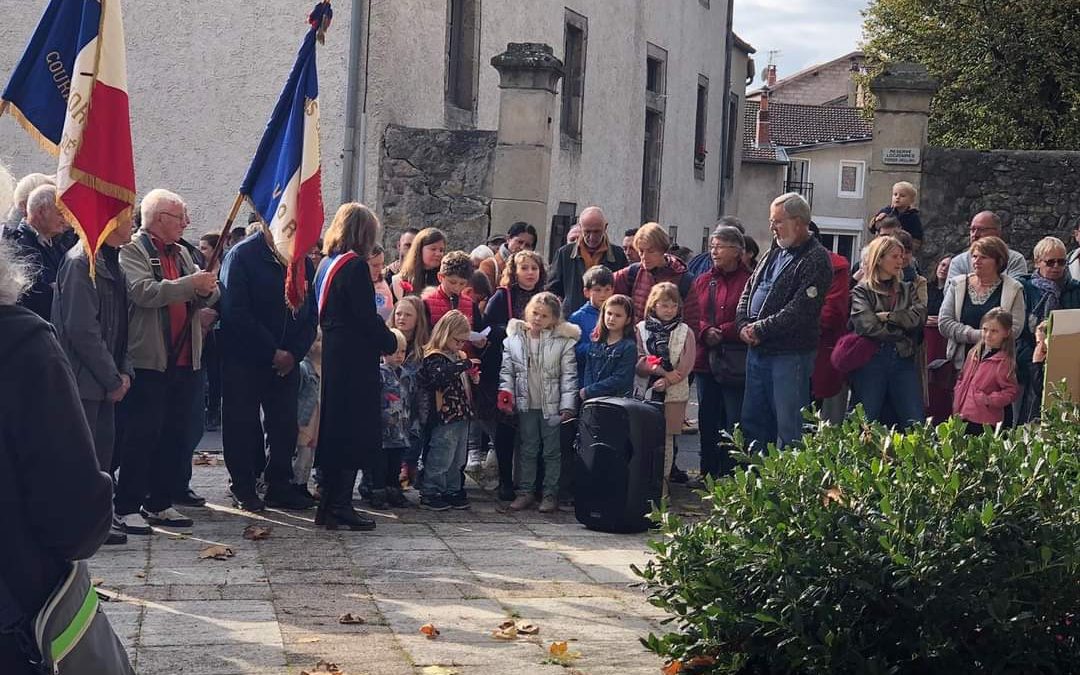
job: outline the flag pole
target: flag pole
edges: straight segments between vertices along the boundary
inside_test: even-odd
[[[243,194],[238,194],[235,199],[233,205],[221,231],[219,238],[209,258],[206,262],[206,269],[210,270],[219,262],[225,243],[230,232],[234,221],[242,205],[244,198]]]

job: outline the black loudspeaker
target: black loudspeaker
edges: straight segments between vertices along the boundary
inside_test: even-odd
[[[662,405],[626,398],[602,397],[586,401],[582,407],[579,422],[579,439],[574,479],[575,513],[577,520],[590,529],[607,532],[625,533],[642,532],[650,527],[647,515],[661,500],[665,439],[665,420]]]

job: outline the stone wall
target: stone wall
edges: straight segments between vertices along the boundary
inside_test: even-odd
[[[385,240],[392,248],[401,231],[409,227],[437,227],[447,233],[450,249],[469,250],[486,240],[489,231],[492,176],[496,132],[425,129],[388,125],[383,134],[379,178],[379,196],[380,214],[385,230]]]
[[[1002,218],[1005,225],[1005,236],[1011,248],[1021,251],[1031,261],[1033,246],[1044,236],[1057,236],[1072,249],[1071,232],[1073,224],[1080,215],[1080,152],[1062,151],[985,151],[933,148],[927,148],[923,165],[923,191],[918,201],[926,236],[921,257],[924,269],[932,270],[934,262],[944,254],[965,250],[968,244],[968,229],[971,217],[981,210],[992,210]]]

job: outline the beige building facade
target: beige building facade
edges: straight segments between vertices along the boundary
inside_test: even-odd
[[[511,42],[548,43],[567,68],[555,105],[547,227],[566,225],[588,204],[602,205],[609,217],[613,236],[650,218],[669,226],[680,243],[698,249],[702,231],[717,220],[725,187],[730,195],[739,163],[738,146],[728,158],[722,150],[726,126],[739,127],[749,47],[726,37],[729,25],[727,0],[596,0],[513,2],[482,0],[338,0],[325,46],[319,48],[323,189],[328,217],[343,199],[362,199],[377,206],[382,135],[388,123],[414,127],[495,130],[499,122],[499,75],[489,62]],[[305,32],[307,6],[284,0],[224,4],[198,0],[143,0],[124,4],[130,96],[138,188],[168,187],[189,201],[195,235],[222,225]],[[54,164],[11,119],[0,121],[0,159],[16,174],[53,170]],[[28,20],[0,24],[0,73],[11,73],[35,22]],[[359,13],[358,48],[350,71],[350,37],[354,7]],[[26,16],[26,2],[0,0],[3,16]],[[346,92],[354,71],[355,115],[349,120]],[[509,223],[492,222],[493,231],[504,230]],[[736,55],[728,68],[727,49]],[[726,75],[737,91],[723,85]]]

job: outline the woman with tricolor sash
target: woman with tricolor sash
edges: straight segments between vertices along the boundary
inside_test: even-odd
[[[323,339],[323,384],[320,425],[315,464],[321,471],[321,499],[314,523],[327,529],[372,530],[376,523],[356,513],[352,506],[352,493],[358,470],[368,471],[381,454],[381,383],[379,366],[381,354],[395,352],[397,341],[376,311],[375,294],[367,259],[378,238],[380,223],[369,207],[353,202],[340,207],[324,239],[324,259],[315,281]]]

